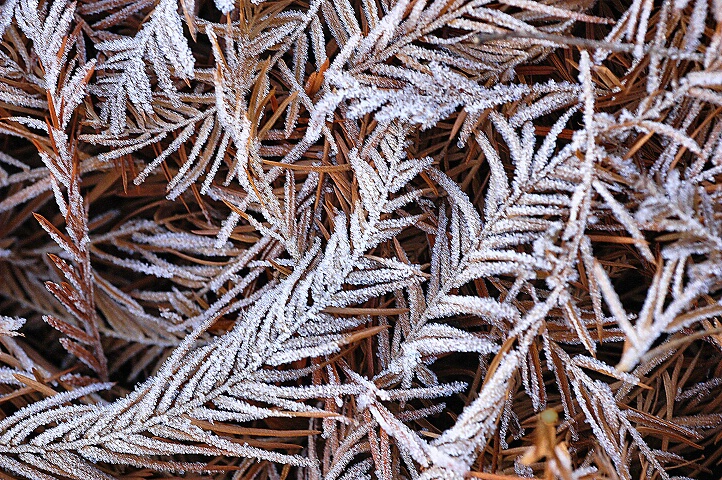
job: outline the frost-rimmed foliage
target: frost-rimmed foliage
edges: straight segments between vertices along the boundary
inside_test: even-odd
[[[545,478],[705,478],[720,463],[722,312],[722,200],[718,181],[722,172],[722,5],[718,0],[609,2],[520,0],[188,1],[11,0],[0,6],[0,134],[4,142],[0,157],[0,345],[0,469],[23,479],[165,477],[194,471],[219,478],[380,479]]]

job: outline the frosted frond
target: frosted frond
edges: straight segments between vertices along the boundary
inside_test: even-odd
[[[716,471],[722,427],[722,28],[721,0],[427,0],[5,0],[0,11],[0,477],[48,480],[195,477],[240,480],[384,480],[705,478]]]

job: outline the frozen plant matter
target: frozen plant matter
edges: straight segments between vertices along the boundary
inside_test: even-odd
[[[197,478],[278,480],[647,479],[716,478],[722,469],[722,0],[214,0],[5,0],[0,13],[0,478],[54,479]]]

